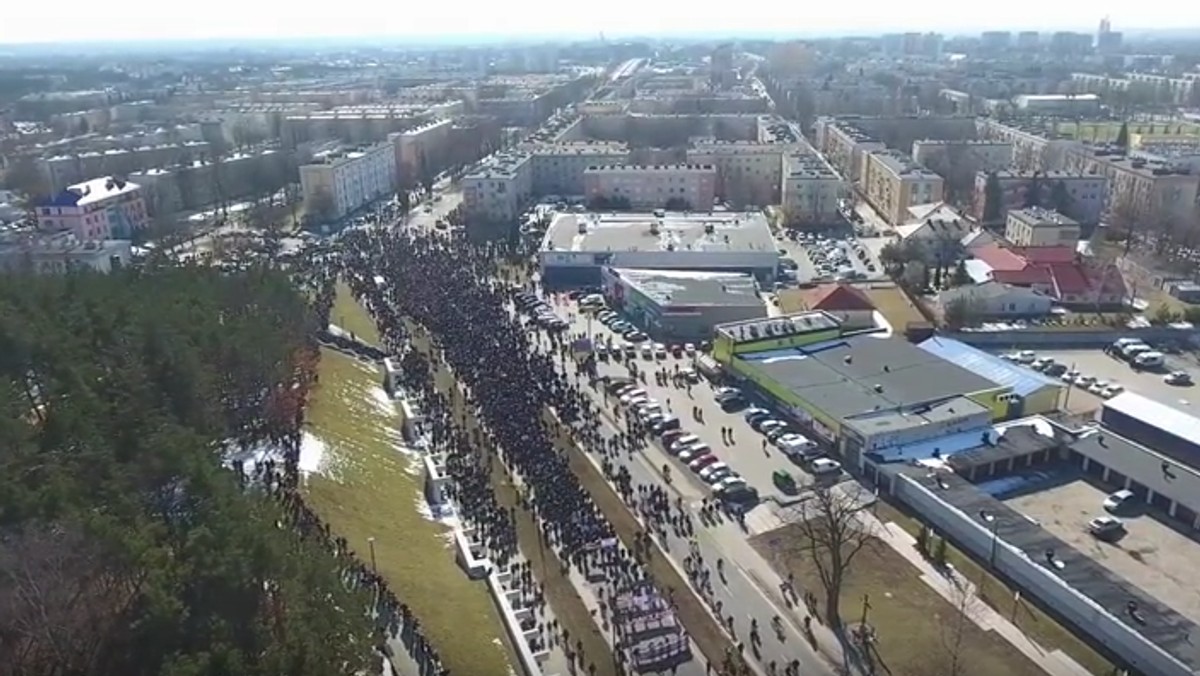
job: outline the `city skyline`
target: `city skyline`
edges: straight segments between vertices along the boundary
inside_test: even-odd
[[[836,7],[797,7],[793,11],[734,16],[696,10],[676,0],[647,5],[626,0],[606,3],[603,16],[560,13],[552,6],[538,2],[513,4],[469,3],[451,8],[434,2],[410,8],[402,15],[370,0],[354,0],[339,4],[339,18],[317,13],[314,7],[302,6],[292,15],[279,15],[275,5],[236,4],[230,0],[214,0],[204,5],[207,11],[199,16],[159,5],[137,0],[111,15],[96,16],[90,7],[74,12],[75,0],[71,0],[47,23],[31,5],[20,6],[0,28],[0,45],[86,43],[234,40],[390,40],[423,43],[494,42],[591,38],[603,33],[610,39],[626,37],[752,37],[773,38],[878,34],[895,32],[930,31],[952,34],[973,34],[985,30],[1094,31],[1102,17],[1109,16],[1115,30],[1130,32],[1200,26],[1200,6],[1183,6],[1167,27],[1161,18],[1122,14],[1115,2],[1086,7],[1049,5],[1022,0],[1006,3],[1004,15],[1036,17],[1036,21],[1015,21],[1005,26],[988,27],[977,19],[958,20],[953,6],[943,0],[926,0],[918,4],[873,3],[852,15]]]

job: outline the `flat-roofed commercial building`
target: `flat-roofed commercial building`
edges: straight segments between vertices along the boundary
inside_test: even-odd
[[[538,256],[544,280],[552,284],[597,284],[600,279],[601,269],[606,267],[748,273],[765,282],[773,281],[779,257],[769,225],[763,213],[720,212],[712,213],[659,212],[655,213],[558,213],[546,231]]]
[[[944,181],[941,177],[916,164],[904,154],[894,151],[881,151],[866,154],[863,170],[862,188],[867,201],[891,225],[901,225],[908,220],[910,206],[943,201]]]
[[[743,273],[604,268],[602,272],[602,287],[611,307],[617,309],[654,338],[662,341],[695,342],[711,339],[716,326],[725,323],[766,317],[766,307],[753,276]]]
[[[672,164],[668,165],[602,165],[588,167],[584,173],[584,195],[591,202],[628,202],[628,208],[641,209],[666,208],[676,210],[695,210],[706,211],[712,208],[717,179],[716,166],[699,164]]]

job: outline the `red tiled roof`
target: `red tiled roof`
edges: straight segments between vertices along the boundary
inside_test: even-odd
[[[1026,268],[1026,261],[1011,251],[997,244],[993,243],[977,248],[972,252],[975,257],[985,263],[995,271],[1018,271]]]
[[[1013,247],[1012,253],[1023,258],[1029,263],[1057,264],[1062,263],[1073,263],[1076,259],[1076,252],[1073,246],[1047,246],[1045,247]]]
[[[852,286],[844,284],[826,284],[804,291],[801,296],[802,301],[807,309],[812,310],[841,311],[875,310],[874,306],[862,291]]]
[[[1083,269],[1072,262],[1071,264],[1054,264],[1046,266],[1053,277],[1058,295],[1084,295],[1091,291],[1092,285]]]
[[[1045,266],[1029,266],[1022,269],[1012,270],[994,270],[992,276],[995,281],[1018,286],[1028,286],[1036,284],[1052,284],[1052,278],[1049,269]]]

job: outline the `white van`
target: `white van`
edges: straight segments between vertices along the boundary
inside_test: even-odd
[[[1121,349],[1121,353],[1124,358],[1128,360],[1134,360],[1138,355],[1153,351],[1149,346],[1142,343],[1133,343],[1135,344],[1130,344]]]
[[[1137,355],[1132,362],[1140,368],[1153,368],[1163,366],[1165,362],[1165,356],[1162,352],[1148,351]]]

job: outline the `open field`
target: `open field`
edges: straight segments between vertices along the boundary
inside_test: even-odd
[[[370,561],[368,538],[375,538],[376,563],[394,592],[416,612],[431,642],[441,653],[446,666],[455,673],[507,674],[509,661],[499,616],[483,582],[471,582],[457,565],[447,539],[448,528],[424,517],[417,506],[422,500],[420,475],[414,471],[414,459],[399,450],[401,420],[381,389],[377,368],[328,349],[322,351],[317,389],[309,409],[308,429],[325,444],[321,471],[308,476],[304,489],[307,503],[366,561]]]
[[[1192,582],[1195,562],[1200,555],[1200,544],[1143,510],[1135,510],[1119,515],[1126,525],[1127,535],[1115,542],[1103,542],[1086,532],[1089,520],[1106,513],[1101,505],[1106,496],[1118,487],[1101,488],[1080,477],[1067,483],[1006,500],[1008,506],[1038,521],[1041,526],[1066,542],[1078,551],[1129,581],[1161,602],[1194,621],[1200,620],[1200,592]]]
[[[975,676],[1040,676],[1044,672],[1000,636],[979,628],[969,616],[982,600],[965,597],[961,603],[950,603],[922,581],[913,567],[885,543],[874,539],[854,560],[843,588],[841,610],[844,623],[860,623],[867,602],[867,622],[876,632],[876,663],[892,676],[921,676],[947,672],[956,654],[960,661],[959,668]],[[801,528],[795,524],[753,537],[751,543],[783,574],[794,573],[800,587],[817,593],[819,609],[824,603],[821,584],[806,551]]]
[[[910,323],[925,323],[926,319],[901,290],[893,285],[867,285],[859,287],[871,301],[879,312],[885,317],[897,334],[903,334]]]
[[[1050,650],[1060,650],[1093,674],[1109,674],[1113,672],[1112,663],[1077,635],[1024,598],[1014,604],[1014,589],[993,575],[973,559],[949,543],[947,549],[947,561],[965,577],[976,584],[980,600],[1011,619],[1024,632],[1042,646]],[[883,522],[892,522],[916,538],[920,529],[920,521],[907,511],[887,500],[881,499],[875,503],[876,516]]]

